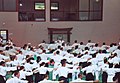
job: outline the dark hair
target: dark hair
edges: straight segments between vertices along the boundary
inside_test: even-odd
[[[24,50],[27,46],[27,44],[24,44],[23,48]]]
[[[12,60],[12,61],[16,58],[15,54],[14,56],[10,56],[10,60]]]
[[[116,48],[119,49],[120,49],[120,45]]]
[[[88,61],[87,66],[90,66],[91,64],[91,62],[89,62]]]
[[[78,77],[82,76],[81,72],[80,74],[79,72]]]
[[[38,55],[36,62],[39,63],[41,61],[41,57],[39,56]]]
[[[59,44],[57,48],[60,49],[61,47]]]
[[[45,74],[44,76],[45,78],[48,77],[48,74]]]
[[[107,58],[104,58],[104,63],[108,62]]]
[[[77,43],[77,40],[75,40],[74,43]]]
[[[78,56],[77,55],[77,53],[73,53],[74,57]]]
[[[102,50],[99,50],[98,53],[102,53]]]
[[[83,42],[80,42],[80,45],[83,45]]]
[[[14,72],[14,76],[16,76],[20,73],[19,72],[18,70]]]
[[[106,45],[105,41],[104,43],[103,41],[103,45]]]
[[[62,59],[61,62],[62,66],[66,63],[66,59]]]
[[[30,57],[28,56],[30,55],[26,55],[26,58]]]
[[[114,56],[117,56],[117,53],[114,53]]]
[[[65,43],[62,43],[62,46],[65,46]]]
[[[5,50],[9,50],[11,48],[7,47],[6,46]]]
[[[113,67],[116,68],[120,68],[120,65],[118,64],[117,64]]]
[[[0,52],[3,52],[1,49]]]
[[[54,62],[53,58],[52,60],[51,58],[50,63]]]
[[[99,45],[96,43],[95,46],[96,47]]]
[[[92,58],[95,58],[96,57],[96,53],[94,53],[93,55],[92,53]]]
[[[109,68],[112,68],[113,67],[113,63],[109,63]]]
[[[24,69],[24,66],[20,66],[20,70]]]
[[[43,53],[46,53],[46,50],[43,50]]]
[[[102,50],[102,53],[107,53],[107,51],[106,50]]]
[[[111,47],[115,44],[111,43],[110,46]]]
[[[46,43],[45,39],[44,41],[43,39],[42,43]]]
[[[85,47],[85,50],[89,50],[89,48],[87,47]]]
[[[69,49],[66,51],[69,53],[72,51]]]
[[[28,63],[32,60],[30,59],[31,58],[27,59],[27,63]]]
[[[77,46],[76,44],[75,49],[78,49],[78,45]]]
[[[41,66],[45,65],[45,62],[43,62],[39,65]]]
[[[92,40],[88,40],[89,44],[91,41]]]
[[[48,63],[45,63],[45,67],[48,67]]]
[[[120,72],[115,73],[115,76],[113,77],[113,81],[116,81],[118,78],[118,82],[116,83],[120,83]]]
[[[34,50],[34,48],[30,46],[27,48],[30,48],[30,50]]]
[[[19,53],[22,53],[22,51],[19,51]]]
[[[61,47],[60,50],[63,50],[63,47]]]
[[[57,51],[56,50],[56,54],[59,54],[61,52]]]
[[[0,64],[1,65],[5,64],[5,62],[3,61],[1,61]]]

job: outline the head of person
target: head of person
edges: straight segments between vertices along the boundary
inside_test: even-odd
[[[56,51],[56,54],[59,55],[61,53],[58,51]]]
[[[109,63],[109,68],[112,68],[113,67],[113,63]]]
[[[85,47],[85,50],[89,50],[89,47]]]
[[[46,50],[43,50],[43,53],[46,53]]]
[[[77,43],[77,40],[75,40],[74,43]]]
[[[83,45],[83,42],[80,42],[80,45]]]
[[[94,53],[93,55],[92,53],[92,58],[96,58],[96,53]]]
[[[61,62],[62,66],[64,66],[65,68],[66,64],[66,59],[62,59]]]
[[[41,61],[41,57],[39,56],[38,55],[36,62],[39,63]]]
[[[104,58],[104,63],[108,63],[108,59],[106,58]]]
[[[24,70],[24,66],[20,66],[20,70]]]
[[[88,40],[88,43],[91,43],[91,40]]]
[[[78,75],[78,78],[82,79],[82,74],[80,72]]]
[[[55,63],[53,59],[51,59],[50,62],[51,65],[55,65],[53,64]]]
[[[45,74],[44,77],[44,79],[47,79],[47,81],[49,77],[48,74]]]
[[[98,43],[97,44],[96,42],[95,47],[98,47]]]
[[[1,61],[0,64],[0,66],[5,66],[5,62],[3,61]]]
[[[77,57],[78,56],[77,53],[73,53],[74,57]]]
[[[114,53],[113,56],[114,58],[116,56],[117,58],[117,53]]]
[[[43,62],[39,65],[41,66],[45,66],[45,62]]]
[[[106,45],[105,41],[104,43],[103,41],[103,45]]]
[[[77,46],[76,44],[75,49],[78,49],[78,45]]]
[[[19,78],[20,76],[20,75],[19,71],[15,71],[14,74],[15,77]]]
[[[120,50],[120,45],[116,48]]]
[[[0,50],[0,54],[3,54],[3,52],[4,51]]]
[[[57,48],[60,49],[61,47],[59,44]]]

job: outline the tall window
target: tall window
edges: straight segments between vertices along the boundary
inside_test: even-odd
[[[0,39],[2,38],[2,41],[3,43],[6,43],[8,39],[8,30],[2,30],[0,29]],[[1,40],[0,40],[1,41]]]
[[[16,12],[16,0],[0,0],[0,11],[1,11],[4,12],[2,11],[12,12]]]
[[[51,11],[50,16],[51,16],[50,20],[53,21],[102,21],[102,10],[103,12],[102,8],[103,4],[103,0],[50,0]],[[55,11],[51,8],[53,8],[57,11]],[[56,5],[54,7],[54,4],[58,4]]]
[[[18,6],[19,4],[18,9],[18,13],[19,21],[45,21],[45,0],[18,0]]]

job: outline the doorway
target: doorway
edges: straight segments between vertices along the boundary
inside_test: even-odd
[[[49,42],[60,40],[64,40],[65,42],[69,42],[70,44],[70,35],[72,34],[71,31],[73,28],[48,28],[48,36]]]

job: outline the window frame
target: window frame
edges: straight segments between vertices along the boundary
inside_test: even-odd
[[[53,11],[59,11],[59,2],[54,2],[50,3],[50,10]],[[53,4],[57,4],[58,9],[57,7],[57,9],[51,9],[52,5]]]
[[[2,37],[1,35],[1,31],[6,31],[6,39],[2,39],[6,41],[7,44],[8,38],[8,30],[6,29],[0,29],[0,36]]]
[[[19,11],[19,5],[18,7],[18,22],[45,22],[46,20],[46,1],[45,0],[43,1],[35,1],[35,0],[31,3],[34,5],[34,7],[32,11],[29,11],[25,10],[27,11],[23,10],[25,11]],[[44,20],[35,20],[35,17],[34,20],[20,20],[19,18],[19,14],[22,13],[26,13],[27,14],[31,13],[35,14],[36,13],[41,13],[39,12],[43,12],[44,16],[44,18],[43,16]],[[44,3],[45,9],[39,10],[40,9],[36,10],[35,8],[35,3]],[[19,4],[19,2],[17,3]]]
[[[80,12],[88,12],[88,20],[80,20],[80,15],[78,16],[79,18],[75,20],[67,20],[69,19],[61,20],[52,20],[54,17],[51,16],[53,15],[55,11],[51,10],[51,4],[50,7],[50,21],[53,22],[58,22],[63,21],[61,22],[65,21],[65,22],[69,21],[67,22],[72,21],[82,21],[80,22],[85,21],[89,22],[94,21],[103,21],[103,0],[101,0],[101,4],[100,7],[101,5],[101,10],[92,10],[91,12],[90,8],[90,0],[88,0],[89,2],[88,7],[89,5],[89,9],[87,10],[79,10],[79,8],[77,9],[80,11],[72,11],[76,13],[76,14],[80,14]],[[94,19],[95,18],[91,19],[90,18],[90,13],[92,12],[95,13],[96,12],[100,14],[100,20],[99,18],[97,19],[98,18]],[[50,0],[50,4],[56,2],[51,0]],[[64,13],[68,11],[60,11],[57,13],[63,12]],[[78,6],[80,7],[80,4],[78,2]],[[79,0],[77,1],[80,2]],[[59,2],[58,1],[58,3],[59,3]],[[77,4],[77,3],[76,2],[76,4]],[[56,10],[56,12],[57,12],[57,11]],[[71,13],[72,13],[72,12],[71,11]],[[94,14],[94,16],[95,16],[95,15]]]
[[[37,11],[45,11],[46,7],[45,6],[45,2],[39,1],[34,1],[34,10]],[[40,3],[39,4],[43,3],[44,5],[44,9],[36,9],[36,3]]]
[[[4,7],[4,2],[5,4],[4,0],[1,0],[2,4],[2,10],[1,8],[0,12],[17,12],[18,8],[18,3],[17,5],[18,0],[15,0],[16,2],[15,6],[16,4],[15,10],[5,10]]]

